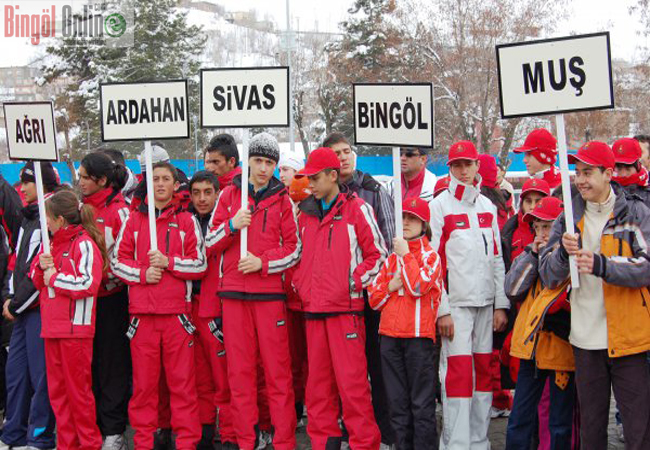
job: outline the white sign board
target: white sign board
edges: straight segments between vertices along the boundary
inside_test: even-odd
[[[186,80],[138,83],[113,83],[100,85],[100,109],[102,133],[102,140],[107,141],[170,139],[189,138],[189,128],[188,89]]]
[[[360,145],[433,147],[434,138],[433,121],[434,114],[433,91],[431,83],[379,84],[355,83],[353,89],[355,144]]]
[[[508,118],[610,108],[614,108],[614,98],[612,76],[609,32],[501,45],[496,46],[502,118]]]
[[[256,68],[232,68],[202,69],[200,75],[201,91],[201,127],[210,128],[257,127],[289,127],[289,67],[258,67]]]
[[[3,102],[9,158],[19,160],[31,160],[54,161],[58,160],[53,107],[52,102]]]

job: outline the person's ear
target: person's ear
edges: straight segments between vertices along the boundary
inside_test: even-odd
[[[232,168],[234,169],[237,165],[236,161],[234,157],[231,157],[228,162],[228,165]]]
[[[101,187],[106,187],[108,184],[107,178],[106,176],[102,176],[98,181],[98,185]]]
[[[178,191],[178,190],[180,187],[180,182],[176,181],[174,183],[174,192]]]

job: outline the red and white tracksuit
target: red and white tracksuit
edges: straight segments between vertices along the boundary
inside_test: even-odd
[[[303,250],[301,261],[293,276],[293,284],[299,296],[305,314],[309,365],[306,392],[306,403],[308,415],[308,431],[314,450],[322,450],[340,445],[341,431],[338,422],[341,403],[345,425],[349,433],[350,446],[356,450],[378,450],[380,443],[380,433],[373,413],[365,352],[364,299],[362,293],[378,273],[388,253],[371,207],[353,193],[343,192],[338,195],[329,211],[324,216],[320,204],[312,197],[308,197],[299,206],[301,212],[298,222]]]
[[[149,226],[145,202],[136,211],[132,211],[119,234],[111,264],[114,273],[129,285],[129,309],[131,316],[131,348],[133,368],[133,394],[129,406],[130,423],[135,430],[134,443],[136,450],[153,448],[153,434],[158,427],[159,380],[162,366],[170,392],[170,402],[172,414],[172,427],[177,434],[176,447],[180,450],[194,449],[201,436],[196,389],[193,327],[188,317],[191,305],[191,281],[202,277],[206,269],[206,258],[200,229],[196,219],[188,212],[182,211],[176,200],[157,213],[156,226],[158,249],[169,258],[169,266],[163,273],[161,281],[153,285],[146,282],[146,271],[149,266]]]
[[[244,274],[238,270],[240,255],[240,232],[230,228],[230,221],[241,207],[241,176],[236,176],[232,185],[223,190],[217,203],[206,242],[211,252],[223,252],[218,293],[222,300],[224,341],[226,348],[231,397],[231,405],[239,447],[245,450],[254,448],[256,437],[255,426],[259,420],[257,401],[257,382],[258,354],[262,363],[272,423],[275,429],[272,446],[277,449],[294,449],[296,444],[295,435],[296,420],[286,320],[286,298],[281,273],[297,263],[300,257],[300,246],[293,208],[285,186],[273,177],[266,188],[255,193],[250,188],[249,207],[252,214],[251,224],[248,228],[248,251],[262,260],[262,268],[257,272]]]
[[[70,225],[55,232],[50,246],[57,274],[50,278],[49,285],[45,285],[38,255],[33,261],[30,275],[36,288],[40,291],[40,305],[42,321],[41,335],[44,339],[46,364],[50,402],[57,421],[57,448],[64,450],[73,449],[99,449],[102,444],[102,437],[96,423],[95,402],[93,395],[91,366],[95,325],[95,304],[102,277],[103,260],[98,247],[81,225]],[[54,291],[54,298],[49,297],[48,286]]]
[[[446,269],[446,290],[438,313],[439,317],[451,314],[454,324],[454,335],[452,340],[443,337],[440,368],[443,399],[443,413],[444,423],[441,439],[441,450],[482,450],[491,448],[487,435],[490,419],[490,409],[492,401],[492,389],[490,365],[492,351],[493,309],[509,309],[509,303],[504,293],[504,279],[505,275],[496,208],[489,199],[480,194],[480,175],[474,186],[462,184],[450,173],[450,187],[431,202],[432,247],[440,254]]]

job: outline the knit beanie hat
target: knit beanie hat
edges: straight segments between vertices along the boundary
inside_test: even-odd
[[[162,147],[155,144],[151,146],[152,156],[152,164],[155,164],[159,162],[168,162],[170,159],[168,152]],[[144,173],[146,169],[146,164],[145,155],[146,149],[139,154],[138,158],[140,166],[141,172]]]
[[[263,132],[252,137],[249,143],[248,153],[249,157],[260,156],[270,159],[278,163],[280,156],[280,151],[278,143],[275,137],[268,133]]]

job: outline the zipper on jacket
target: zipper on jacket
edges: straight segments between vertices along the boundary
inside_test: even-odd
[[[332,237],[333,225],[334,225],[333,222],[330,226],[328,237],[328,250],[331,249],[331,243]]]
[[[266,232],[265,231],[266,226],[267,218],[268,207],[264,209],[263,224],[262,232]]]
[[[488,244],[484,234],[481,232],[482,237],[483,239],[485,250],[485,254],[488,255]]]
[[[169,225],[166,234],[166,252],[167,256],[169,254],[170,240],[170,230]]]

